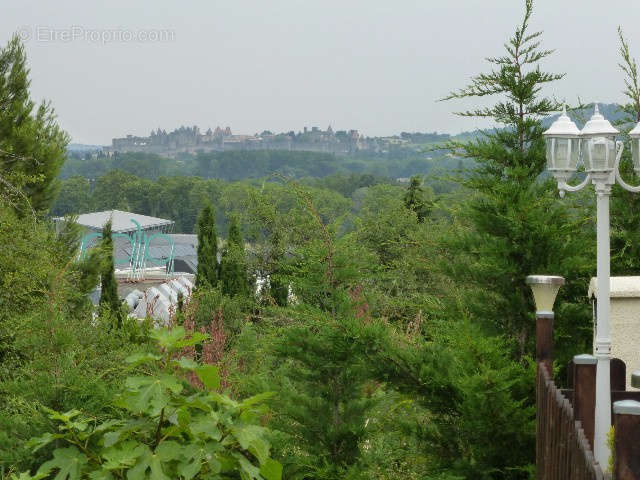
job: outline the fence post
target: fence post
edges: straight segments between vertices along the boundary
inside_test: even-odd
[[[593,448],[594,434],[595,408],[595,398],[597,358],[592,355],[584,354],[573,357],[573,378],[574,382],[573,405],[575,415],[577,420],[581,421],[586,439],[587,439],[591,448]]]
[[[546,373],[551,379],[553,374],[553,322],[554,316],[553,312],[536,312],[536,350],[537,376],[539,380],[537,389],[536,428],[536,458],[537,472],[536,476],[537,480],[545,480],[550,477],[549,462],[550,437],[546,435],[546,428],[550,421],[550,414],[551,410],[544,407],[551,407],[553,403],[546,405],[548,401],[545,376],[540,370],[546,370]]]
[[[553,326],[554,316],[553,312],[536,312],[536,358],[538,363],[542,362],[544,363],[551,378],[553,375]]]
[[[612,391],[626,391],[626,365],[624,361],[618,358],[612,358],[610,364],[610,383]]]
[[[615,458],[614,473],[615,480],[640,480],[640,402],[632,400],[622,400],[614,403],[615,425],[614,454]]]

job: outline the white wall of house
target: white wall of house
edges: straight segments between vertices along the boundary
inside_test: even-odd
[[[610,303],[611,307],[610,316],[612,351],[612,357],[622,359],[626,365],[626,381],[627,389],[631,389],[630,381],[632,372],[640,369],[640,276],[630,276],[628,277],[611,277],[610,296]],[[597,289],[596,278],[591,278],[589,290],[589,298],[594,299],[597,295]],[[595,341],[595,322],[594,324],[594,343]]]

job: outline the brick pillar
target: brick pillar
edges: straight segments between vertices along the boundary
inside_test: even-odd
[[[573,383],[574,389],[573,404],[576,420],[581,421],[585,435],[593,450],[595,410],[595,399],[597,359],[592,355],[585,354],[579,355],[573,357]]]
[[[615,428],[615,436],[614,447],[615,457],[614,476],[616,480],[640,480],[640,402],[632,400],[622,400],[614,403],[613,409],[615,416],[614,424]]]

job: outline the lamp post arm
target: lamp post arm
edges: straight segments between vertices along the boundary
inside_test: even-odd
[[[561,197],[564,197],[565,192],[574,192],[578,191],[582,189],[590,182],[591,178],[591,174],[587,174],[583,181],[579,184],[575,186],[569,185],[566,181],[562,180],[558,180],[558,186],[559,192]]]
[[[624,147],[623,141],[616,142],[618,149],[614,169],[617,182],[621,185],[624,189],[633,193],[640,193],[640,186],[632,186],[626,183],[622,178],[619,169],[619,164]]]

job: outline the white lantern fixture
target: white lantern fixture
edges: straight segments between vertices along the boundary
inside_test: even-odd
[[[593,116],[586,124],[580,133],[581,143],[581,155],[587,173],[607,175],[613,171],[616,163],[616,136],[620,132],[612,126],[610,122],[601,115],[597,104],[596,103]]]
[[[561,115],[543,134],[546,140],[546,148],[547,168],[559,182],[566,182],[576,172],[579,156],[580,132],[576,125],[569,117],[566,112],[566,107],[563,105],[563,110]]]
[[[631,141],[632,158],[633,166],[634,170],[637,175],[640,175],[640,121],[629,133]]]
[[[560,276],[536,275],[531,275],[526,277],[526,282],[532,290],[537,314],[552,314],[555,301],[558,292],[560,288],[565,282],[564,278]]]
[[[549,168],[556,179],[561,197],[566,192],[575,192],[592,183],[596,192],[597,220],[596,224],[597,242],[597,323],[595,327],[595,345],[594,354],[597,359],[594,431],[594,456],[601,465],[606,465],[610,455],[607,437],[611,424],[610,364],[611,356],[610,311],[610,245],[609,200],[612,186],[617,183],[623,188],[631,192],[640,193],[640,186],[629,186],[620,175],[619,164],[624,147],[621,141],[616,142],[616,136],[619,132],[600,113],[596,104],[594,114],[579,134],[579,158],[585,166],[586,177],[577,185],[568,185],[568,180],[575,171],[577,163],[573,157],[573,143],[563,143],[558,151],[559,139],[567,138],[574,139],[575,132],[570,127],[565,112],[544,134],[547,140],[547,160]],[[634,169],[640,174],[640,123],[630,134],[634,151]],[[547,296],[545,309],[551,303],[553,296]],[[564,149],[564,145],[571,145],[572,150],[566,153]],[[540,298],[545,302],[544,293]],[[542,285],[535,288],[541,291]],[[555,293],[548,290],[547,295]]]

